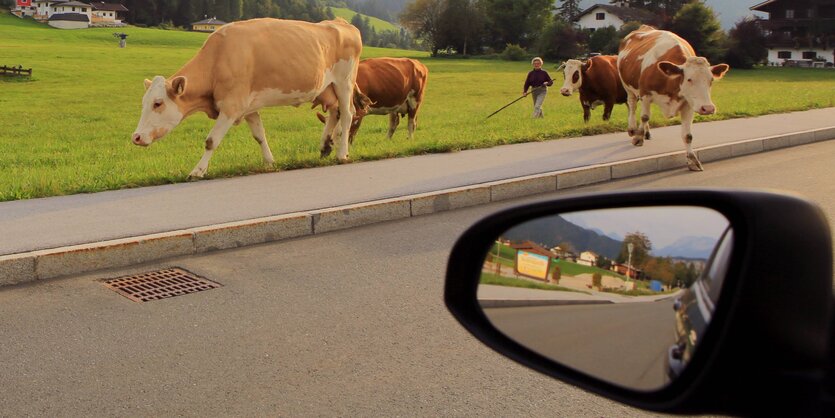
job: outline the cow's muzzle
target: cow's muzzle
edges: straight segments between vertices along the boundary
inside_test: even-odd
[[[149,145],[150,144],[143,141],[142,140],[142,135],[138,133],[134,133],[132,136],[132,140],[133,144],[144,147]]]
[[[697,111],[700,115],[710,115],[715,113],[717,108],[713,105],[705,105],[700,107]]]
[[[566,97],[571,96],[572,93],[571,90],[570,90],[566,88],[562,88],[560,91],[561,94]]]

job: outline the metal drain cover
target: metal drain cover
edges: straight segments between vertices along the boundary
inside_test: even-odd
[[[144,302],[178,296],[221,287],[219,283],[213,282],[180,268],[175,267],[167,269],[103,280],[105,286],[130,299],[137,302]]]

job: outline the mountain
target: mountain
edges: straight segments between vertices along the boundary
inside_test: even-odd
[[[667,257],[667,256],[694,259],[707,259],[715,246],[717,241],[716,237],[701,237],[689,236],[680,238],[673,243],[663,248],[657,250],[653,250],[652,254],[656,256]]]
[[[589,250],[611,259],[616,258],[620,250],[622,242],[569,222],[558,215],[534,220],[520,225],[502,235],[503,238],[517,241],[530,240],[544,245],[551,248],[562,242],[569,242],[576,253]]]

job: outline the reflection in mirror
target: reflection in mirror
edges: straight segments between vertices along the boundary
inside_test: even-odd
[[[490,322],[500,331],[521,344],[564,365],[618,385],[639,390],[653,390],[663,387],[680,374],[693,354],[710,321],[728,265],[733,236],[728,220],[718,212],[703,207],[671,206],[622,208],[565,213],[536,219],[517,225],[499,236],[485,260],[478,292],[479,301]]]

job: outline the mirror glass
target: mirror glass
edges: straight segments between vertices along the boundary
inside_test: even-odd
[[[703,207],[669,206],[621,208],[566,213],[534,219],[511,228],[496,239],[484,262],[478,296],[483,311],[496,328],[517,342],[564,365],[606,381],[636,390],[656,390],[666,385],[682,372],[695,350],[710,321],[730,259],[733,235],[729,222],[721,213]]]

